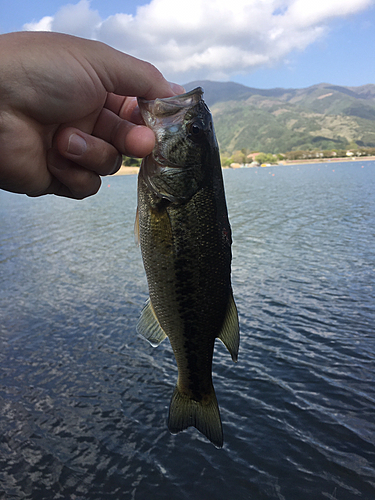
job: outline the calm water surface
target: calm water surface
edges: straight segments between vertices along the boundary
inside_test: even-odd
[[[165,424],[177,373],[174,358],[168,340],[155,350],[135,333],[135,325],[148,292],[139,249],[134,245],[133,224],[136,205],[136,176],[106,178],[98,195],[81,202],[50,197],[33,199],[0,191],[0,499],[82,499],[86,500],[127,499],[196,499],[374,500],[375,489],[375,162],[349,163],[224,171],[229,212],[233,231],[233,287],[240,315],[241,339],[239,362],[235,365],[219,341],[214,355],[214,382],[222,416],[225,436],[224,449],[217,450],[193,428],[176,436],[170,435]]]

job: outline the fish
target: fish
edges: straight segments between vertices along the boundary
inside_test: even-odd
[[[142,335],[155,347],[168,337],[176,360],[178,371],[177,381],[170,404],[168,419],[168,430],[174,435],[193,425],[218,448],[223,447],[223,432],[221,418],[212,378],[212,366],[215,338],[220,339],[227,348],[233,360],[237,361],[239,346],[239,321],[231,283],[232,238],[225,196],[220,156],[210,111],[203,99],[203,89],[199,87],[189,92],[172,97],[149,100],[138,98],[138,105],[144,122],[155,134],[155,146],[151,154],[143,159],[138,176],[138,202],[135,231],[140,247],[148,284],[149,296],[137,324],[137,332]]]

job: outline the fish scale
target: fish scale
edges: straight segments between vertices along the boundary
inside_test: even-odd
[[[156,144],[152,154],[143,160],[138,179],[138,204],[136,226],[148,283],[150,297],[143,310],[136,329],[156,347],[168,336],[174,353],[178,369],[178,379],[170,405],[168,427],[173,434],[195,425],[216,447],[223,447],[223,434],[220,414],[212,380],[212,362],[215,339],[220,338],[229,350],[233,360],[237,360],[239,341],[238,317],[231,286],[231,231],[228,218],[218,147],[213,128],[211,115],[202,98],[202,89],[198,89],[179,96],[151,101],[139,100],[139,106],[145,123],[155,132]]]

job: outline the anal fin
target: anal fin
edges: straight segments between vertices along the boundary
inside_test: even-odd
[[[136,327],[138,333],[144,336],[150,343],[153,347],[157,347],[167,336],[160,324],[156,316],[153,308],[150,299],[148,299],[142,311]]]
[[[233,297],[233,293],[231,292],[225,317],[223,325],[220,333],[218,337],[224,344],[227,348],[231,356],[233,361],[236,362],[238,357],[239,343],[240,339],[239,332],[239,324],[237,308]]]

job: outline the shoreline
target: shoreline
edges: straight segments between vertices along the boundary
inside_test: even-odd
[[[375,161],[375,156],[365,156],[367,157],[343,158],[332,158],[320,159],[312,160],[314,159],[300,160],[286,160],[282,161],[277,164],[272,164],[267,167],[272,167],[292,165],[313,165],[325,163],[357,162],[370,161]],[[137,175],[139,171],[139,167],[133,166],[121,166],[118,172],[113,175]],[[231,167],[221,167],[225,169],[250,168],[266,168],[261,166],[253,167],[241,167],[240,165]]]
[[[347,157],[318,159],[314,160],[312,159],[302,160],[304,159],[298,160],[288,160],[282,161],[277,165],[283,165],[306,164],[312,164],[333,163],[352,162],[371,161],[375,161],[375,156],[365,156],[363,157]]]
[[[283,160],[276,164],[262,165],[250,166],[246,167],[239,164],[236,164],[232,166],[224,167],[222,168],[228,169],[251,168],[268,168],[281,166],[298,165],[315,165],[331,163],[357,162],[370,161],[375,161],[375,156],[365,156],[363,157],[356,157],[352,158],[348,157],[312,159],[287,160]]]

